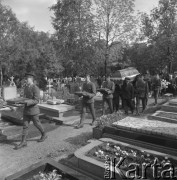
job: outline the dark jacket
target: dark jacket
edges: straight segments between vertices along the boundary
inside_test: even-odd
[[[39,103],[40,97],[40,92],[38,87],[37,86],[33,84],[34,85],[28,86],[26,86],[24,90],[24,97],[29,99],[30,100],[25,100],[26,104],[24,110],[24,115],[36,115],[40,113],[40,112],[39,108],[37,104]]]
[[[107,82],[109,81],[104,81],[102,85],[102,88],[106,88],[110,90],[110,94],[106,95],[108,94],[103,94],[103,99],[104,99],[107,98],[105,99],[113,98],[113,94],[115,90],[115,86],[114,82],[111,81]]]
[[[130,83],[127,84],[124,82],[121,89],[121,98],[124,99],[133,99],[134,97],[134,89],[132,84]]]
[[[119,84],[115,84],[115,89],[113,94],[113,98],[119,97],[121,93],[121,88]]]
[[[156,78],[155,77],[152,81],[152,90],[159,90],[161,86],[161,80]]]
[[[92,82],[86,83],[86,81],[83,85],[82,90],[86,92],[86,96],[83,96],[83,102],[88,103],[93,103],[94,101],[94,97],[96,94],[96,87],[94,83]]]

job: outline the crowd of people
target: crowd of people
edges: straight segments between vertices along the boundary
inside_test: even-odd
[[[176,95],[177,76],[164,76],[157,74],[151,77],[148,73],[144,75],[140,74],[136,76],[133,80],[126,76],[124,80],[111,80],[111,76],[107,74],[105,81],[100,81],[100,78],[97,79],[97,85],[95,85],[96,81],[94,81],[88,73],[83,80],[81,78],[78,89],[81,93],[82,101],[81,118],[79,123],[75,128],[83,128],[86,111],[88,107],[92,115],[92,120],[91,125],[94,125],[96,118],[95,110],[94,105],[94,98],[99,90],[102,94],[102,110],[103,116],[106,112],[106,104],[108,105],[110,113],[117,111],[122,108],[128,116],[129,108],[132,114],[136,111],[136,115],[140,115],[140,102],[142,102],[142,113],[146,108],[149,96],[153,93],[154,101],[154,105],[156,105],[159,96],[162,91],[162,82],[168,81],[169,82],[165,89],[165,93],[169,91],[174,95]],[[26,73],[25,77],[27,85],[25,86],[24,93],[24,97],[27,98],[18,102],[24,105],[23,119],[24,123],[21,143],[14,148],[19,149],[27,146],[26,138],[28,133],[28,127],[31,120],[41,133],[41,137],[37,142],[42,142],[48,138],[39,119],[39,108],[37,105],[40,99],[40,91],[34,82],[35,73],[31,73]],[[67,85],[66,82],[63,82],[64,85]],[[13,82],[13,78],[11,78],[11,82]],[[122,106],[120,106],[120,102],[122,102]],[[77,81],[73,83],[77,84]]]
[[[97,80],[98,87],[97,92],[100,88],[106,90],[106,94],[102,91],[102,112],[104,116],[107,103],[110,113],[121,110],[120,108],[124,110],[127,116],[130,110],[132,114],[139,115],[145,111],[148,101],[149,97],[154,97],[154,105],[157,105],[159,96],[163,93],[172,93],[175,97],[176,93],[176,89],[175,89],[177,81],[177,76],[172,76],[174,77],[168,76],[160,75],[157,73],[152,76],[148,73],[144,74],[140,74],[133,79],[127,77],[123,80],[111,80],[111,76],[107,74],[106,80],[101,82],[99,77]],[[95,122],[94,96],[96,95],[96,87],[94,83],[90,80],[90,75],[87,75],[85,83],[83,85],[82,91],[84,92],[82,102],[81,120],[77,128],[83,127],[83,123],[87,106],[90,110],[93,118],[91,125]],[[162,86],[162,81],[169,81],[168,86],[164,89]],[[142,110],[140,113],[140,103],[142,103]]]

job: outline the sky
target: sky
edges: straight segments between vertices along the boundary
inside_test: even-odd
[[[2,2],[4,5],[8,5],[16,15],[19,20],[25,22],[23,21],[28,22],[29,25],[33,27],[34,27],[34,29],[38,31],[42,31],[52,33],[54,32],[54,30],[51,23],[51,16],[53,16],[53,14],[49,9],[52,5],[56,3],[56,0],[2,0]],[[135,10],[137,10],[149,13],[151,9],[157,6],[159,0],[135,0]]]

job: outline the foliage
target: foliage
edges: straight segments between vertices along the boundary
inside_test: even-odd
[[[62,58],[62,63],[65,68],[65,74],[80,75],[84,72],[90,71],[90,66],[93,66],[94,62],[92,61],[94,52],[92,45],[94,38],[94,31],[93,16],[91,12],[91,0],[86,0],[84,1],[80,0],[68,0],[64,1],[59,1],[54,5],[51,8],[54,12],[55,17],[53,19],[53,25],[56,31],[55,36],[57,41],[56,44],[57,52]]]
[[[155,62],[162,65],[161,69],[165,67],[167,65],[169,65],[169,69],[171,72],[171,64],[174,60],[176,56],[176,44],[177,38],[176,34],[177,24],[176,18],[177,12],[177,1],[173,0],[160,0],[159,3],[158,7],[157,7],[152,10],[150,16],[145,13],[142,14],[142,30],[144,34],[144,36],[148,42],[152,47],[152,51],[156,57],[154,58],[154,62]]]
[[[133,17],[134,8],[134,0],[126,0],[128,1],[120,0],[95,0],[95,9],[96,13],[95,18],[95,25],[96,23],[97,30],[100,34],[101,39],[105,39],[105,45],[103,48],[104,53],[105,69],[110,58],[110,53],[111,53],[113,58],[115,54],[114,48],[112,48],[112,54],[110,50],[112,46],[117,47],[114,45],[119,44],[124,44],[130,40],[132,36],[135,23],[135,17]],[[121,51],[118,56],[121,56]],[[114,58],[114,60],[119,60],[116,58]],[[119,48],[121,47],[120,45]]]
[[[116,112],[112,114],[104,115],[98,118],[97,118],[95,123],[96,127],[100,128],[101,129],[102,129],[106,126],[111,126],[113,123],[118,121],[126,117],[125,116],[123,113],[124,112],[119,112],[121,111],[117,112]]]
[[[1,22],[0,27],[0,38],[1,42],[0,47],[0,56],[2,72],[4,77],[15,76],[15,82],[18,78],[20,81],[23,77],[26,71],[34,71],[36,75],[36,79],[39,83],[39,86],[43,87],[45,83],[41,81],[43,81],[44,77],[53,77],[58,75],[62,72],[63,68],[61,65],[60,60],[57,56],[53,41],[53,37],[47,33],[34,31],[27,23],[23,22],[19,22],[16,17],[11,10],[11,9],[1,4],[0,1],[0,18]],[[3,79],[6,80],[8,79]]]

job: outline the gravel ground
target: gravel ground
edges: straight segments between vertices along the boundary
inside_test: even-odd
[[[48,132],[48,139],[42,143],[38,143],[36,140],[40,137],[33,138],[28,140],[28,146],[19,150],[14,150],[14,144],[18,143],[20,142],[2,143],[0,145],[0,180],[4,180],[4,178],[21,170],[37,162],[46,158],[53,158],[57,160],[67,157],[67,155],[74,153],[75,150],[86,144],[87,140],[92,138],[92,128],[89,124],[85,124],[84,128],[78,129],[74,129],[73,127],[69,126],[60,126],[56,129],[52,131]]]
[[[56,129],[52,131],[48,132],[48,138],[45,142],[39,143],[36,141],[39,137],[28,139],[28,146],[25,148],[19,150],[15,150],[13,149],[15,144],[20,143],[16,141],[9,141],[2,143],[0,143],[0,180],[4,180],[4,178],[21,170],[37,162],[46,158],[52,158],[56,160],[60,159],[65,158],[70,154],[74,153],[76,149],[77,149],[86,144],[88,139],[92,139],[92,128],[88,123],[92,121],[88,119],[84,122],[86,123],[83,128],[79,129],[75,129],[71,126],[60,126]],[[155,101],[151,98],[147,104],[151,104]],[[164,100],[159,100],[159,102],[163,101]]]

